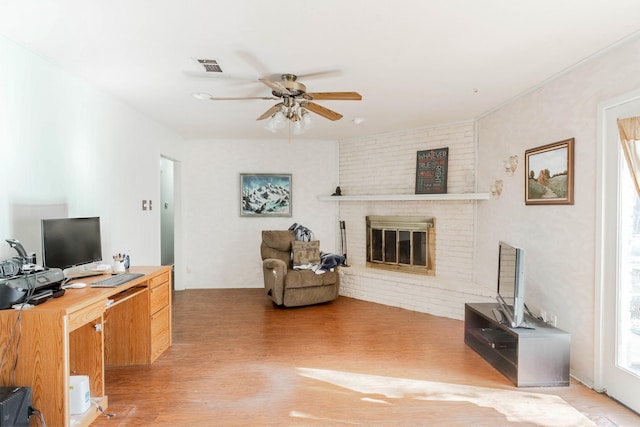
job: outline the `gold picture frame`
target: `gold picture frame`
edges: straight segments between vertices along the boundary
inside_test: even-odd
[[[525,205],[556,205],[565,204],[572,205],[574,201],[574,138],[564,140],[525,151]]]

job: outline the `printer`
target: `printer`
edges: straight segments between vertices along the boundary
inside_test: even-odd
[[[7,278],[0,278],[0,309],[6,309],[10,308],[15,304],[19,304],[25,302],[35,305],[64,294],[64,290],[62,286],[65,279],[62,269],[54,268],[49,269],[20,274]]]
[[[12,239],[5,239],[17,252],[19,256],[0,262],[0,309],[7,309],[16,304],[27,303],[36,305],[64,294],[63,284],[65,279],[63,271],[57,268],[46,269],[30,262],[35,261],[29,257],[19,241]]]

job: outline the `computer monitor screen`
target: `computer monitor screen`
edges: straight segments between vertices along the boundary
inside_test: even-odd
[[[56,268],[65,269],[76,266],[98,262],[102,260],[102,249],[101,244],[100,217],[82,218],[43,219],[41,223],[42,239],[42,249],[43,265],[48,268]]]

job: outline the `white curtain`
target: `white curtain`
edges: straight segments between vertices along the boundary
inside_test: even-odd
[[[640,117],[629,117],[631,118],[617,119],[621,144],[638,195],[640,198],[640,185],[639,181],[640,173],[640,151],[639,147],[640,143]]]

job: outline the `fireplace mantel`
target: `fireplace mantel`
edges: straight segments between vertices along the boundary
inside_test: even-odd
[[[449,193],[444,194],[403,194],[381,195],[355,195],[333,196],[318,196],[318,200],[323,201],[339,202],[360,201],[449,201],[472,200],[486,200],[490,199],[490,193],[461,193],[457,194]]]

